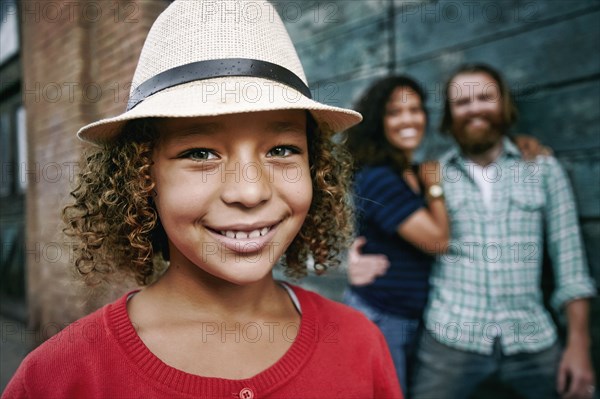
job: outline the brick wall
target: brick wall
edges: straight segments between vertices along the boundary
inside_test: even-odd
[[[28,184],[26,210],[26,251],[29,322],[31,331],[37,330],[36,342],[46,339],[66,324],[84,315],[115,295],[111,293],[86,301],[86,291],[74,281],[68,239],[62,235],[60,211],[67,201],[83,146],[75,137],[76,131],[86,123],[122,112],[125,108],[131,78],[146,35],[152,23],[168,3],[163,1],[88,1],[75,2],[65,1],[22,1],[21,6],[21,21],[23,45],[23,102],[27,111],[28,149]]]

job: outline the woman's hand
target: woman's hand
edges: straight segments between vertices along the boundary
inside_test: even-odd
[[[522,155],[524,160],[528,160],[529,161],[534,160],[538,156],[552,156],[553,152],[551,148],[544,145],[536,138],[532,136],[528,135],[517,135],[512,138],[512,140],[518,148]]]

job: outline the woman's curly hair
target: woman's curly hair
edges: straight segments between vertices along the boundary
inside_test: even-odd
[[[75,268],[87,285],[95,285],[108,280],[116,272],[126,272],[134,277],[138,284],[147,285],[156,279],[164,270],[165,261],[169,260],[167,236],[162,226],[152,199],[154,184],[151,174],[152,155],[158,135],[152,119],[130,121],[117,140],[100,147],[90,148],[83,156],[83,164],[78,176],[78,182],[71,194],[75,202],[63,208],[63,219],[66,225],[64,233],[75,238]],[[332,140],[332,132],[325,127],[319,128],[308,112],[307,133],[311,179],[313,187],[313,198],[306,220],[286,252],[285,258],[286,274],[294,279],[307,275],[307,260],[312,257],[317,273],[321,273],[329,267],[339,265],[339,254],[348,246],[353,230],[351,205],[348,201],[351,167],[350,157],[343,147]]]

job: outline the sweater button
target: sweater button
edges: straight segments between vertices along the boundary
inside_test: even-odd
[[[242,399],[254,399],[255,397],[254,392],[249,388],[243,388],[239,393],[239,398]]]

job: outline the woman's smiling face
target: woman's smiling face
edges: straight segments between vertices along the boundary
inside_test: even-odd
[[[391,145],[402,151],[407,151],[412,152],[419,146],[424,136],[426,123],[426,116],[420,96],[415,91],[408,87],[400,86],[393,91],[388,100],[386,107],[383,124],[385,137]]]
[[[220,279],[241,285],[258,281],[269,275],[273,265],[283,254],[302,226],[312,201],[312,186],[309,166],[305,110],[281,110],[205,117],[163,119],[158,122],[160,137],[153,154],[152,176],[156,184],[154,201],[162,224],[168,237],[171,267],[198,268]]]

